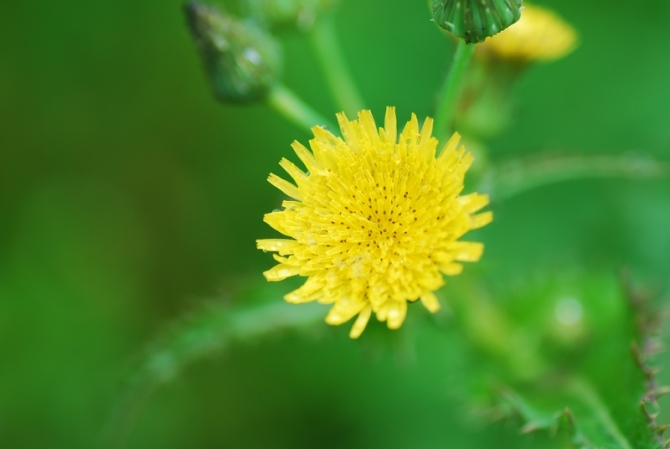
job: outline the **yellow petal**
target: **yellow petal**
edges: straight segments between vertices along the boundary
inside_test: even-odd
[[[291,145],[294,150],[296,154],[304,164],[308,171],[313,172],[318,172],[322,167],[318,163],[311,152],[305,147],[295,140]]]
[[[386,110],[385,121],[384,126],[384,130],[389,141],[396,142],[397,136],[397,121],[394,107],[387,107]]]
[[[350,147],[353,151],[358,151],[360,147],[360,142],[358,134],[355,127],[353,123],[347,119],[346,115],[342,112],[336,114],[338,123],[345,141]]]
[[[335,302],[335,303],[331,308],[326,318],[326,323],[333,325],[339,325],[349,320],[361,311],[364,306],[364,303],[355,301],[350,298],[342,298]]]
[[[290,235],[290,232],[286,226],[285,216],[287,212],[283,211],[269,213],[264,215],[264,221],[276,230],[285,235]]]
[[[399,142],[402,144],[414,144],[417,136],[418,136],[418,120],[415,114],[413,113],[410,120],[406,125],[401,133]]]
[[[372,115],[371,111],[365,110],[359,113],[358,119],[361,129],[367,138],[368,141],[373,145],[377,145],[379,142],[379,135],[377,129],[376,124]]]
[[[263,273],[268,281],[280,281],[292,276],[297,275],[300,271],[299,267],[290,266],[282,264],[279,264]]]
[[[370,306],[367,306],[360,312],[354,324],[351,329],[349,334],[350,338],[357,338],[361,335],[365,328],[368,322],[371,315],[372,310]]]
[[[301,287],[284,296],[284,299],[288,302],[294,304],[298,304],[310,302],[319,299],[322,295],[322,289],[325,283],[314,277],[310,277]]]
[[[315,158],[321,166],[327,169],[331,170],[335,170],[337,167],[333,158],[335,150],[329,145],[322,142],[316,139],[310,139],[310,146]]]
[[[294,164],[284,157],[280,162],[280,166],[295,180],[298,185],[303,181],[305,181],[308,177],[306,173],[301,170]]]
[[[455,132],[444,146],[439,154],[439,158],[443,158],[448,156],[454,152],[459,142],[461,137],[459,133]]]
[[[337,146],[342,140],[334,135],[328,130],[320,126],[316,126],[312,128],[312,130],[314,135],[317,140],[322,143],[333,148],[334,150]]]
[[[420,133],[420,140],[419,145],[422,146],[428,142],[432,137],[432,133],[434,121],[431,117],[427,117],[424,122],[423,126]]]
[[[492,222],[493,220],[493,213],[489,211],[473,216],[472,219],[471,229],[477,229],[482,227]]]
[[[478,261],[483,253],[484,246],[482,243],[472,242],[455,242],[450,246],[454,253],[454,260],[466,262],[473,262]]]
[[[376,315],[376,317],[378,321],[383,322],[387,320],[388,314],[388,302],[386,302],[380,306],[376,311],[375,309]]]
[[[302,196],[296,186],[287,181],[272,173],[268,176],[268,181],[274,186],[290,197],[298,200],[302,200]]]
[[[292,254],[295,248],[299,247],[298,241],[293,240],[285,239],[260,239],[256,241],[258,249],[265,251],[279,252],[280,255],[287,255]]]
[[[461,274],[463,267],[461,264],[455,263],[446,263],[448,264],[443,264],[439,265],[439,267],[440,271],[446,275],[454,276],[455,275]]]
[[[421,296],[421,302],[429,311],[433,313],[437,312],[440,308],[440,304],[436,296],[432,292],[428,292]]]
[[[458,197],[458,201],[461,206],[465,212],[470,213],[476,212],[484,207],[489,204],[489,197],[485,194],[472,193],[470,194]]]
[[[387,317],[387,326],[391,329],[398,329],[403,323],[406,315],[407,309],[407,301],[389,301],[387,308],[388,312]]]

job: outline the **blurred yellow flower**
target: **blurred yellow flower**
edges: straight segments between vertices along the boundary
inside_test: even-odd
[[[546,61],[558,59],[567,55],[575,48],[577,41],[577,35],[574,29],[550,10],[524,3],[520,20],[508,28],[478,45],[477,50],[480,55],[489,54],[500,58],[523,61]]]
[[[360,336],[373,312],[392,329],[399,328],[406,317],[407,303],[420,299],[428,310],[435,313],[440,306],[433,292],[444,284],[443,275],[457,275],[463,270],[460,262],[478,261],[483,251],[483,243],[458,241],[467,231],[487,225],[492,219],[492,212],[474,214],[489,203],[488,196],[475,193],[460,196],[465,174],[474,158],[463,147],[457,148],[460,136],[455,134],[436,157],[437,139],[431,136],[433,120],[428,117],[420,130],[415,114],[397,138],[395,108],[386,109],[385,126],[378,129],[370,111],[359,112],[358,120],[349,121],[343,113],[337,115],[344,140],[319,127],[312,128],[315,138],[310,141],[311,151],[294,141],[293,148],[307,169],[307,174],[284,158],[280,164],[295,181],[295,185],[273,174],[268,181],[294,200],[283,201],[283,210],[266,214],[263,221],[291,239],[266,239],[256,241],[260,250],[278,252],[273,257],[280,263],[263,274],[270,281],[278,281],[296,275],[309,277],[303,286],[285,296],[288,302],[297,304],[315,301],[333,305],[325,319],[328,324],[339,325],[358,315],[349,335],[353,338]]]

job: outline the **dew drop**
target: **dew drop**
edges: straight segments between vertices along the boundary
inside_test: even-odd
[[[557,320],[563,325],[570,326],[577,324],[581,320],[583,313],[583,309],[581,303],[576,298],[570,297],[562,299],[556,303],[554,311]]]

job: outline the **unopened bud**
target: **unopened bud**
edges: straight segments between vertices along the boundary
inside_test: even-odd
[[[432,0],[432,13],[434,21],[441,27],[469,43],[478,43],[502,31],[520,19],[522,0]]]
[[[262,99],[278,78],[281,66],[280,48],[270,35],[253,24],[240,21],[213,7],[194,2],[185,5],[185,11],[190,28],[211,86],[217,99],[227,102],[245,103]]]

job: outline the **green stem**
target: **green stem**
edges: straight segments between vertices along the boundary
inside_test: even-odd
[[[355,116],[358,112],[364,109],[364,103],[347,65],[338,39],[334,22],[332,16],[325,16],[314,27],[310,35],[314,51],[324,73],[329,87],[338,107],[351,117]]]
[[[208,307],[193,315],[186,323],[182,323],[166,336],[153,344],[151,348],[128,378],[127,382],[112,411],[101,434],[98,447],[102,449],[120,448],[124,447],[140,412],[144,404],[159,387],[167,384],[174,380],[186,366],[193,362],[224,351],[236,344],[263,337],[285,330],[303,328],[322,321],[325,313],[322,304],[305,304],[298,307],[278,300],[268,304],[250,308],[240,307],[234,308],[223,302]]]
[[[290,121],[302,128],[308,131],[313,127],[317,125],[325,126],[332,130],[337,129],[330,121],[326,119],[302,100],[292,91],[282,84],[278,83],[269,91],[266,101],[271,107]]]
[[[442,139],[448,134],[456,104],[466,69],[468,65],[475,47],[475,45],[466,44],[464,40],[459,40],[454,56],[453,61],[444,84],[440,91],[438,99],[438,104],[435,115],[435,128],[438,138]]]

